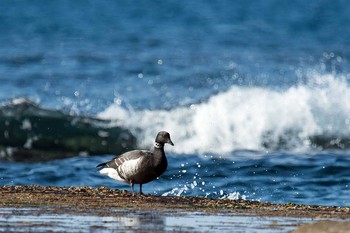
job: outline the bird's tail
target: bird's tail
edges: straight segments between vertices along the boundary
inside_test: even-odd
[[[107,167],[107,162],[99,164],[95,167],[99,170],[100,170],[106,167]]]

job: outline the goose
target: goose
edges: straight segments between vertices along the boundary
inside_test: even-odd
[[[140,184],[140,195],[143,195],[142,189],[142,185],[151,181],[152,181],[163,174],[166,171],[168,163],[164,150],[164,144],[167,143],[173,146],[175,145],[171,140],[169,132],[164,131],[159,131],[155,139],[154,147],[153,151],[137,150],[133,150],[122,154],[114,158],[110,161],[96,165],[100,173],[101,174],[106,175],[113,179],[126,183],[131,184],[132,194],[134,197],[134,184]]]

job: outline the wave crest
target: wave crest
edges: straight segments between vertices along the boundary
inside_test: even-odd
[[[260,87],[248,87],[232,86],[226,91],[211,97],[205,102],[184,107],[179,107],[169,110],[145,110],[139,111],[127,110],[117,105],[112,105],[98,115],[102,119],[117,120],[116,124],[125,126],[136,132],[141,146],[150,145],[149,138],[153,138],[157,131],[164,129],[170,131],[175,145],[172,149],[177,153],[225,153],[240,149],[261,150],[294,150],[336,148],[349,148],[350,101],[350,91],[349,86],[344,77],[336,77],[332,75],[319,75],[313,74],[311,81],[307,84],[295,86],[285,90],[273,90]]]

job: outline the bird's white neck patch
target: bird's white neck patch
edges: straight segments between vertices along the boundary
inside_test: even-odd
[[[159,143],[155,142],[154,145],[154,147],[159,149],[164,147],[163,146],[161,143]]]

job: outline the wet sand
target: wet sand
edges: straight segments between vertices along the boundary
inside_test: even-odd
[[[344,227],[346,220],[350,218],[350,207],[334,207],[299,205],[291,203],[287,204],[276,204],[252,201],[221,199],[213,199],[201,197],[167,197],[151,195],[139,196],[132,196],[130,192],[119,190],[112,190],[105,187],[94,188],[90,187],[47,187],[35,185],[29,186],[0,186],[0,224],[4,227],[0,228],[0,232],[5,231],[11,232],[13,224],[6,225],[5,222],[19,223],[30,223],[20,229],[40,232],[41,228],[47,231],[44,226],[53,227],[57,230],[60,226],[63,231],[69,232],[71,219],[76,219],[75,223],[85,219],[79,226],[86,225],[91,222],[87,231],[91,231],[96,228],[100,232],[107,229],[113,225],[113,229],[124,227],[123,229],[136,229],[148,226],[151,231],[158,232],[179,230],[178,226],[182,226],[182,232],[191,231],[205,231],[210,229],[220,231],[232,231],[233,226],[237,227],[242,230],[253,226],[251,222],[256,222],[255,228],[250,231],[255,232],[273,232],[273,228],[278,232],[286,232],[294,230],[297,226],[306,223],[310,224],[300,227],[321,227],[312,225],[319,222],[337,227]],[[50,219],[61,219],[58,225],[50,225]],[[331,218],[334,221],[323,221]],[[23,222],[22,218],[30,220]],[[140,224],[144,221],[148,224]],[[32,221],[29,219],[37,219]]]

